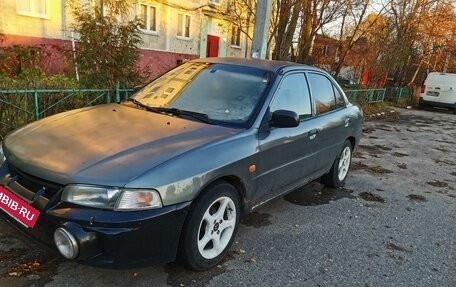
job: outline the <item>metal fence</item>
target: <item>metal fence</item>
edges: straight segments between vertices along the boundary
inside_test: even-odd
[[[116,88],[115,90],[101,89],[60,90],[0,90],[0,135],[4,135],[9,131],[41,118],[73,109],[85,107],[97,104],[117,102],[129,97],[133,93],[134,89],[124,89]]]
[[[121,89],[117,87],[116,90],[100,89],[60,90],[0,90],[0,135],[5,135],[7,132],[31,122],[47,116],[77,108],[85,107],[97,104],[118,102],[129,97],[135,91],[132,89]],[[412,88],[401,88],[369,89],[347,90],[345,92],[348,98],[353,102],[364,104],[382,102],[386,100],[400,102],[405,100],[409,100],[413,97],[414,91]]]
[[[356,102],[360,104],[383,102],[385,98],[386,89],[358,89],[356,90],[346,90],[345,92],[350,101]]]
[[[345,92],[350,101],[359,103],[360,104],[368,104],[381,102],[388,101],[392,101],[399,104],[400,103],[409,102],[413,100],[413,96],[415,92],[414,88],[406,87],[389,87],[382,89],[361,89],[345,90]]]
[[[396,102],[397,104],[401,104],[407,102],[411,103],[413,101],[415,93],[415,89],[410,87],[391,87],[386,89],[386,93],[385,96],[386,100]]]

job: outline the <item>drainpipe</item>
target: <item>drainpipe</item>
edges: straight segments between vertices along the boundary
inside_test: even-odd
[[[66,0],[61,0],[61,17],[62,25],[61,23],[62,31],[62,39],[65,40],[67,39],[67,33],[66,16]]]
[[[76,54],[75,41],[74,33],[72,30],[71,35],[72,49],[74,62],[75,70],[76,79],[79,83],[79,76],[77,60]]]

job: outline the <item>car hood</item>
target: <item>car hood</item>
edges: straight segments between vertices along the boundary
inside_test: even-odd
[[[109,104],[67,112],[43,119],[18,130],[7,136],[4,141],[4,151],[9,163],[22,171],[43,179],[62,184],[75,183],[98,184],[116,186],[122,186],[149,170],[167,161],[188,151],[217,140],[225,138],[237,133],[240,129],[235,129],[202,123],[150,112],[118,104]],[[188,164],[190,169],[193,163],[182,163]]]

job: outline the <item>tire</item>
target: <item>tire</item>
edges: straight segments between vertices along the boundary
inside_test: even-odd
[[[335,160],[329,172],[321,177],[321,182],[328,187],[338,187],[343,186],[349,170],[351,162],[352,156],[352,150],[353,148],[350,141],[346,140],[341,151]]]
[[[234,239],[239,224],[240,214],[240,200],[238,192],[233,186],[225,182],[218,182],[205,190],[196,200],[187,217],[181,236],[178,258],[187,268],[198,271],[210,269],[220,262],[229,249]]]

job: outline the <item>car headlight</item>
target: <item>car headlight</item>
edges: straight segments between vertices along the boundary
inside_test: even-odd
[[[156,190],[146,189],[130,189],[126,188],[104,187],[85,185],[67,185],[63,191],[62,197],[62,201],[68,202],[84,206],[107,209],[122,211],[129,211],[142,210],[162,207],[162,202],[159,194]]]

